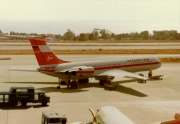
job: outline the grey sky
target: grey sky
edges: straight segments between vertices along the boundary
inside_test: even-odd
[[[1,12],[0,17],[0,30],[7,32],[13,31],[29,33],[50,33],[63,34],[67,29],[71,29],[76,33],[87,32],[91,32],[95,28],[102,28],[107,29],[115,33],[120,33],[139,32],[145,30],[151,31],[154,30],[178,30],[180,33],[180,0],[117,0],[1,0],[0,3]]]

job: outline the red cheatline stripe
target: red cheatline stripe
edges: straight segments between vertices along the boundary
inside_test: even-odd
[[[121,68],[134,67],[142,66],[146,66],[153,65],[160,64],[160,62],[155,62],[151,63],[147,63],[135,64],[124,65],[114,66],[98,67],[94,69],[96,70],[100,70],[111,69],[115,69],[119,68],[117,69]]]
[[[143,66],[147,66],[151,65],[162,64],[159,62],[152,62],[154,63],[149,63],[135,64],[127,65],[115,66],[111,66],[101,67],[95,68],[95,70],[99,70],[112,69],[116,69],[130,67],[134,67]],[[40,69],[40,72],[53,72],[56,70],[43,70],[41,71]]]

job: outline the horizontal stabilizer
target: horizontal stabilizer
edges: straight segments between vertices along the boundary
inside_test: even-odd
[[[18,71],[31,72],[38,72],[38,70],[36,69],[8,69],[8,71]]]

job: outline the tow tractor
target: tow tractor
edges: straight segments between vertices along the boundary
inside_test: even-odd
[[[30,86],[15,86],[11,87],[9,91],[0,91],[0,105],[6,106],[5,105],[11,106],[15,106],[19,104],[17,103],[21,103],[22,106],[26,106],[28,102],[29,103],[42,103],[43,106],[46,106],[49,101],[50,103],[50,97],[46,95],[44,91],[39,90],[35,90],[34,87]]]
[[[156,76],[152,75],[152,71],[151,70],[148,74],[148,78],[154,80],[163,80],[163,75],[154,75]]]
[[[149,77],[149,79],[156,80],[163,80],[163,75],[155,75],[157,76],[153,76]]]
[[[66,124],[67,122],[67,117],[65,115],[59,116],[61,115],[57,115],[59,114],[53,111],[45,111],[41,113],[43,114],[42,115],[41,124]],[[81,122],[72,122],[74,123],[70,123],[73,124],[84,124]]]
[[[53,112],[49,111],[51,112],[42,112],[42,116],[41,123],[44,124],[66,124],[67,120],[67,118],[63,115],[64,116],[60,116],[56,113],[52,111]]]

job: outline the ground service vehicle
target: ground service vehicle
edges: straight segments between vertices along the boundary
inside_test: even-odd
[[[64,116],[59,116],[57,113],[53,112],[49,111],[51,112],[42,112],[42,116],[41,123],[44,124],[66,124],[67,120],[67,118],[63,115]]]
[[[28,102],[29,103],[42,103],[43,106],[46,106],[49,101],[50,103],[50,97],[45,95],[45,92],[40,90],[35,90],[34,87],[30,86],[15,86],[11,87],[9,91],[0,91],[0,105],[5,105],[14,106],[18,105],[19,101],[20,102],[22,106],[26,106]]]

